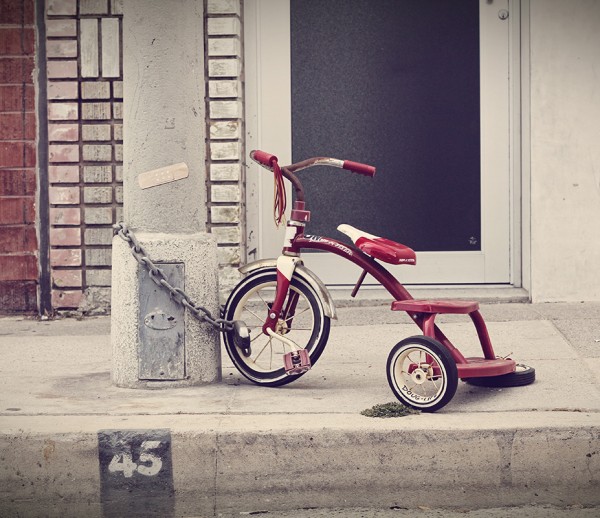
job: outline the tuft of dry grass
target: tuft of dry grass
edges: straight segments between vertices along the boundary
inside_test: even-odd
[[[361,412],[361,415],[368,417],[390,418],[395,417],[403,417],[405,416],[419,414],[419,411],[405,406],[398,402],[389,402],[391,403],[379,404],[374,406]]]

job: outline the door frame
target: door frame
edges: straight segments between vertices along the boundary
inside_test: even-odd
[[[444,264],[458,274],[454,282],[437,281],[425,283],[411,278],[411,269],[403,268],[401,277],[406,284],[448,285],[511,285],[517,287],[522,286],[522,212],[526,211],[522,198],[527,186],[522,187],[521,168],[521,130],[522,120],[521,102],[521,3],[527,4],[528,0],[502,0],[493,4],[488,14],[496,14],[504,2],[508,2],[509,15],[508,46],[501,52],[500,59],[506,59],[509,76],[502,94],[508,96],[508,116],[499,121],[488,117],[481,126],[482,144],[482,166],[487,159],[509,172],[498,184],[489,184],[499,179],[482,176],[482,252],[444,252]],[[261,142],[270,142],[268,151],[277,154],[281,163],[291,163],[291,94],[281,96],[281,92],[291,92],[290,46],[282,45],[281,41],[289,41],[289,2],[278,0],[244,0],[244,11],[246,142],[246,149],[261,149]],[[272,202],[260,193],[271,191],[272,178],[257,166],[249,162],[247,176],[247,261],[278,255],[284,238],[284,229],[277,230],[270,222],[272,218]],[[507,240],[495,248],[509,246],[509,252],[503,259],[504,280],[499,281],[485,273],[498,267],[493,264],[502,255],[491,251],[485,237],[491,226],[501,226],[500,230]],[[498,124],[502,124],[507,136],[507,153],[494,153],[484,145],[484,132],[498,130]],[[494,96],[494,89],[504,81],[501,76],[481,83],[482,117],[486,99]],[[439,252],[418,252],[418,262],[432,267],[440,262]],[[489,216],[495,205],[508,204],[507,216],[500,222]],[[279,19],[280,23],[266,26],[263,15],[265,11]],[[482,70],[490,60],[481,56],[482,77],[491,77]],[[480,269],[477,282],[472,280],[474,264]],[[261,121],[257,116],[265,101],[271,109],[262,112]],[[504,188],[507,192],[501,201],[493,195]],[[483,257],[476,263],[467,260],[478,254]],[[269,228],[268,232],[261,232],[261,228]],[[485,5],[490,6],[491,2],[486,0]],[[490,37],[482,33],[480,38]]]

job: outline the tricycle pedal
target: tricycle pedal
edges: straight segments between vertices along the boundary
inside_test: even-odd
[[[287,375],[294,375],[306,372],[311,369],[311,364],[309,354],[306,349],[300,349],[285,354],[283,357],[284,361],[284,368]]]

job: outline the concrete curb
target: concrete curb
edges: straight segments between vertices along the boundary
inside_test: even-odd
[[[110,382],[111,355],[108,319],[47,322],[6,319],[0,334],[0,516],[120,516],[199,517],[232,516],[259,511],[291,511],[303,508],[406,508],[420,514],[418,507],[471,509],[526,504],[567,506],[600,505],[600,415],[598,322],[600,318],[600,303],[543,305],[499,304],[485,306],[485,314],[497,353],[510,353],[537,369],[537,383],[514,389],[486,389],[461,383],[453,400],[442,412],[392,419],[374,419],[361,416],[359,411],[392,398],[383,373],[388,351],[399,338],[414,334],[414,326],[380,308],[342,308],[323,357],[313,372],[288,386],[271,390],[247,384],[230,365],[224,365],[224,383],[156,391],[116,388]],[[447,318],[443,327],[466,355],[478,353],[470,324]]]
[[[600,413],[566,412],[488,412],[481,414],[418,415],[394,419],[371,419],[355,414],[176,415],[128,416],[25,416],[3,417],[0,438],[2,489],[0,511],[2,516],[116,516],[126,512],[131,516],[217,516],[223,513],[286,510],[308,507],[463,507],[487,507],[533,503],[599,505],[600,501]],[[129,430],[143,438],[160,430],[169,432],[169,449],[156,454],[163,466],[171,466],[172,474],[149,490],[144,484],[152,477],[135,474],[127,481],[118,459],[116,471],[108,472],[99,455],[99,432],[112,433]],[[126,491],[117,490],[137,478],[141,485],[131,484]],[[144,462],[133,453],[133,462],[143,466]]]

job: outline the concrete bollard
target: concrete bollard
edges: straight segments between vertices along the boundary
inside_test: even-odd
[[[203,31],[203,0],[183,0],[175,3],[158,0],[128,0],[124,5],[123,29],[124,115],[124,220],[154,263],[159,263],[173,286],[184,289],[192,300],[218,317],[217,248],[215,239],[205,231],[205,143]],[[207,324],[200,322],[170,299],[168,293],[152,282],[147,272],[134,258],[127,243],[119,237],[114,237],[113,249],[111,340],[113,348],[112,381],[118,386],[144,388],[166,387],[217,382],[221,375],[219,333]],[[140,182],[140,174],[182,162],[186,163],[189,171],[186,175],[162,176],[155,182]]]
[[[159,388],[215,382],[220,380],[220,352],[218,331],[205,323],[201,323],[182,309],[178,312],[175,302],[169,303],[169,296],[151,281],[148,275],[133,256],[127,242],[116,236],[113,241],[113,264],[120,268],[113,268],[113,293],[111,319],[111,339],[113,347],[112,366],[112,381],[119,386],[137,388]],[[204,306],[214,315],[218,315],[216,240],[208,233],[185,234],[137,233],[136,237],[154,262],[182,265],[184,282],[180,285],[191,298]],[[174,326],[167,329],[162,325],[150,326],[145,322],[154,315],[161,314],[175,318]],[[149,290],[158,291],[154,295]]]

